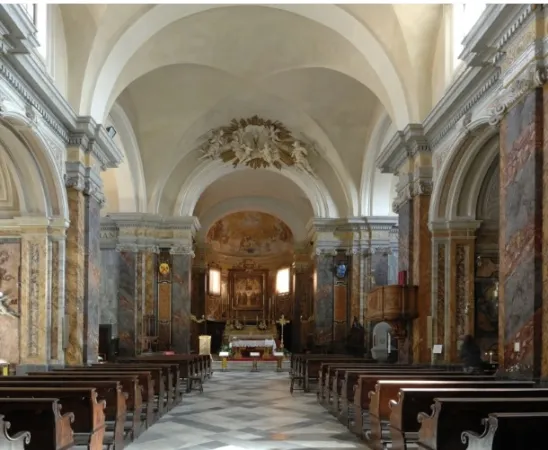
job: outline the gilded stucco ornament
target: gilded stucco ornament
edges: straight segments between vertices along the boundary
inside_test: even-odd
[[[226,163],[232,163],[234,167],[242,165],[255,169],[262,168],[274,167],[280,170],[284,167],[294,167],[299,171],[314,175],[313,170],[308,160],[309,155],[316,151],[313,146],[296,139],[288,129],[281,123],[277,121],[265,120],[256,116],[246,119],[233,119],[229,125],[220,127],[212,130],[208,133],[206,141],[201,145],[202,159],[221,160]]]

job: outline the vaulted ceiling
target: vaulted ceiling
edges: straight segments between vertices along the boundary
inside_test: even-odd
[[[121,168],[116,176],[107,174],[104,182],[111,198],[108,208],[122,210],[125,197],[140,196],[128,207],[166,214],[194,214],[204,217],[245,209],[246,201],[260,211],[275,213],[276,204],[303,223],[313,215],[351,216],[375,213],[370,206],[372,192],[365,192],[375,174],[367,154],[379,150],[387,133],[422,119],[432,106],[432,76],[439,54],[443,7],[439,5],[174,5],[62,5],[57,7],[63,26],[56,47],[66,47],[66,96],[80,114],[92,115],[99,122],[112,121],[118,131],[125,130],[119,138],[127,156],[130,169]],[[208,165],[198,159],[196,150],[201,136],[210,129],[228,124],[233,118],[246,118],[254,115],[281,122],[295,134],[315,143],[320,153],[311,162],[319,179],[302,181],[283,172],[235,170],[212,163]],[[378,211],[389,211],[393,186],[383,188]],[[115,195],[125,182],[135,185],[134,194]],[[384,177],[383,183],[393,183],[393,179]]]

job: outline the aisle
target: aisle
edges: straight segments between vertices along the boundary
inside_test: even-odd
[[[183,405],[175,409],[142,435],[128,450],[176,450],[180,449],[203,450],[234,450],[361,449],[366,448],[318,404],[315,395],[295,392],[293,398],[289,393],[289,379],[287,373],[261,372],[257,373],[241,372],[216,373],[204,386],[205,392],[185,396]]]

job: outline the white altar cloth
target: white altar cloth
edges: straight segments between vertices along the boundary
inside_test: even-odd
[[[235,339],[230,342],[229,345],[230,348],[237,347],[251,347],[249,348],[257,347],[261,347],[263,348],[268,347],[272,347],[272,352],[276,352],[276,345],[275,340],[271,339],[248,339],[250,340],[242,339]]]

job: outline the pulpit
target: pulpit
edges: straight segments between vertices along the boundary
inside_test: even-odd
[[[373,322],[387,322],[392,328],[393,337],[398,341],[398,347],[401,348],[399,344],[406,338],[407,322],[417,317],[417,311],[416,309],[418,286],[397,285],[389,285],[385,286],[379,286],[368,293],[367,304],[366,320]]]

